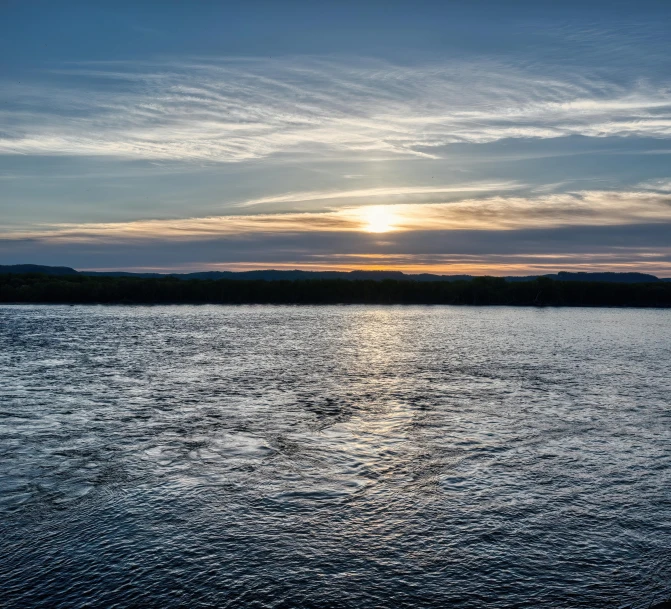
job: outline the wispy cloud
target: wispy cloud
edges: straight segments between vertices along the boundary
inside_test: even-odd
[[[366,199],[383,197],[393,199],[412,196],[420,196],[465,193],[472,192],[505,191],[520,188],[522,184],[512,181],[488,182],[446,186],[407,186],[385,187],[345,190],[319,191],[302,191],[248,200],[236,206],[241,207],[248,207],[265,204],[282,203],[295,203],[331,200],[338,201],[346,201],[354,199]]]
[[[639,187],[647,190],[658,191],[666,193],[671,193],[671,178],[660,178],[662,179],[650,180],[639,184]]]
[[[546,195],[533,198],[496,196],[483,199],[465,199],[448,203],[403,204],[359,207],[347,207],[325,212],[240,215],[169,220],[149,220],[113,223],[57,224],[22,230],[6,231],[2,237],[7,240],[35,239],[52,242],[112,242],[210,239],[259,234],[271,235],[297,233],[345,233],[366,231],[370,221],[370,211],[374,209],[391,231],[438,231],[477,230],[500,231],[575,226],[618,226],[632,224],[648,224],[671,223],[671,193],[647,191],[618,192],[614,191],[583,191]],[[359,196],[361,191],[348,191]]]
[[[96,64],[72,66],[46,80],[29,84],[3,83],[2,92],[0,151],[6,154],[105,155],[133,159],[166,159],[192,161],[233,162],[286,153],[312,158],[316,155],[343,154],[370,157],[438,157],[442,146],[463,142],[482,143],[508,138],[548,138],[572,135],[671,137],[671,90],[668,82],[631,82],[623,84],[589,73],[563,73],[554,69],[550,75],[539,70],[515,68],[490,62],[437,64],[409,67],[380,62],[296,58],[269,60]]]

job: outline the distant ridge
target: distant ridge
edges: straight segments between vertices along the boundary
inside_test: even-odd
[[[636,283],[647,283],[659,281],[666,281],[666,279],[661,279],[653,275],[634,272],[625,272],[621,273],[611,272],[596,273],[582,272],[570,272],[562,271],[556,274],[544,275],[555,280],[566,281],[590,281],[613,282]]]
[[[39,273],[49,275],[75,275],[79,272],[69,267],[52,266],[48,266],[28,264],[20,264],[18,265],[0,265],[0,273],[22,274],[29,273]]]
[[[232,271],[209,271],[186,273],[138,273],[118,271],[78,271],[69,267],[26,264],[17,265],[0,265],[0,274],[15,274],[38,273],[48,275],[70,275],[153,278],[172,277],[183,279],[206,279],[211,280],[224,279],[276,281],[281,280],[332,279],[359,280],[374,280],[379,281],[387,279],[402,281],[432,282],[439,281],[458,281],[474,279],[472,275],[405,274],[399,271],[329,271],[275,270],[271,269],[236,272]],[[561,271],[554,274],[539,275],[561,281],[577,281],[621,283],[652,283],[661,281],[668,282],[671,278],[659,278],[650,274],[631,272],[573,272]],[[513,276],[503,277],[508,281],[532,281],[540,276],[533,276]]]

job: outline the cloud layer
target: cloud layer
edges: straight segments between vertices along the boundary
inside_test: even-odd
[[[54,242],[121,242],[158,239],[181,240],[208,239],[258,234],[268,235],[293,233],[366,232],[370,221],[371,209],[384,219],[391,231],[425,231],[484,230],[491,231],[588,226],[622,226],[632,224],[671,224],[671,192],[641,191],[628,192],[610,191],[586,191],[547,195],[534,198],[495,196],[483,199],[465,199],[453,202],[346,207],[326,212],[236,215],[168,220],[149,220],[113,223],[56,224],[4,233],[7,240],[32,239]],[[316,197],[316,193],[295,193],[295,198]],[[346,191],[360,196],[360,191]]]
[[[231,162],[262,158],[281,153],[314,159],[314,155],[364,155],[368,157],[439,157],[441,147],[456,143],[486,143],[508,138],[551,138],[571,135],[671,137],[671,82],[617,81],[596,73],[513,67],[488,61],[400,66],[384,62],[295,58],[278,60],[248,60],[148,63],[144,62],[79,65],[30,83],[4,83],[2,90],[0,152],[7,154],[58,155],[106,155],[130,159]]]

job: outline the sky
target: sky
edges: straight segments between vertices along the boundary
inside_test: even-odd
[[[259,1],[231,2],[87,2],[0,0],[0,264],[51,264],[91,270],[172,271],[276,269],[393,269],[413,273],[523,275],[567,271],[636,271],[671,276],[671,1],[568,1],[356,2]]]

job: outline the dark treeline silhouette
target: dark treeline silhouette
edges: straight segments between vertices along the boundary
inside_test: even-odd
[[[247,303],[302,304],[425,304],[540,306],[592,306],[671,307],[671,283],[625,283],[562,281],[541,277],[525,282],[510,282],[502,278],[484,277],[458,281],[412,282],[389,279],[381,281],[368,280],[318,279],[287,281],[241,280],[182,280],[173,277],[157,278],[109,277],[76,275],[0,274],[0,303],[69,303],[173,304],[202,303],[239,304]]]

